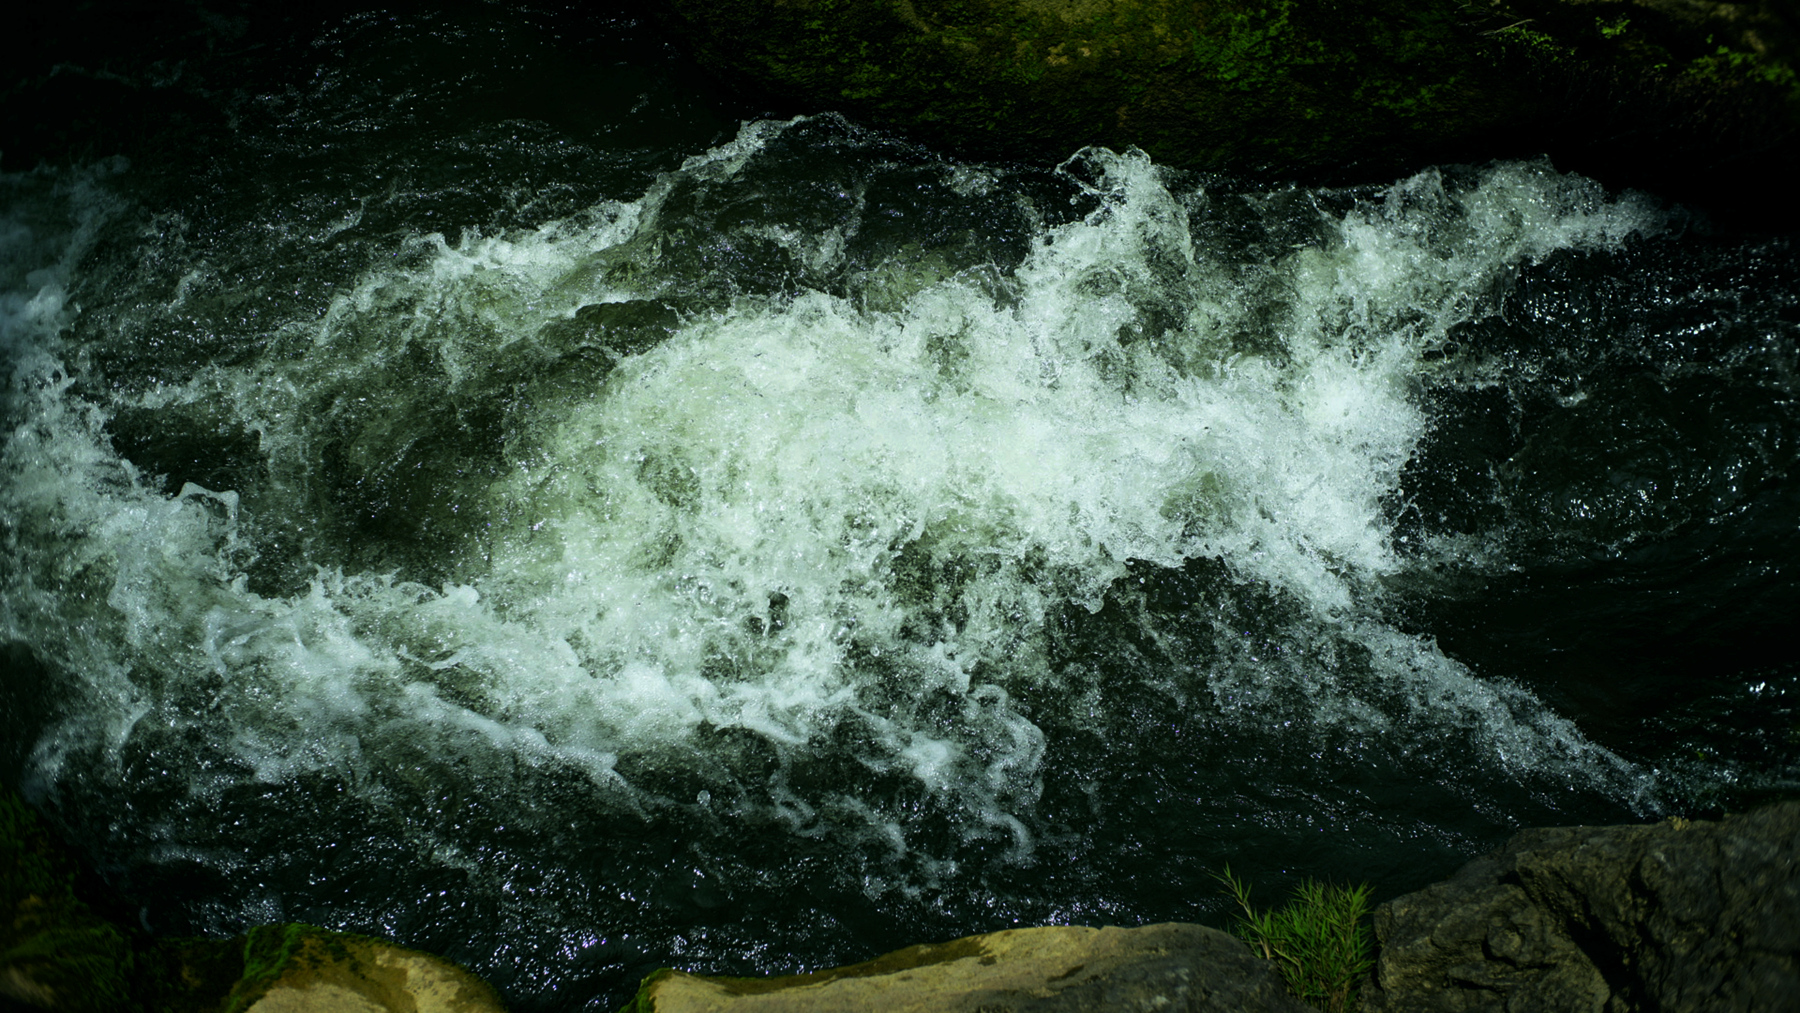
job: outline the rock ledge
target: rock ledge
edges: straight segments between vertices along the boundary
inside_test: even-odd
[[[708,978],[665,969],[647,979],[624,1013],[835,1013],[848,1010],[912,1013],[1067,1013],[1104,1010],[1114,1013],[1304,1013],[1308,1008],[1291,997],[1268,963],[1254,955],[1240,940],[1211,928],[1170,922],[1131,929],[1064,926],[1009,930],[937,944],[909,947],[865,963],[808,974],[764,979]]]
[[[1764,1011],[1800,1009],[1800,802],[1781,802],[1717,822],[1670,820],[1653,825],[1532,829],[1519,833],[1500,850],[1467,864],[1450,879],[1383,905],[1374,912],[1379,962],[1362,992],[1364,1013],[1533,1013],[1628,1013],[1632,1011]]]

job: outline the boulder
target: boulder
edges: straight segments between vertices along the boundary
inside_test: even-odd
[[[1202,926],[1173,923],[1134,928],[1044,927],[1002,931],[941,944],[913,946],[860,964],[807,974],[762,979],[703,977],[666,969],[648,977],[625,1013],[841,1013],[849,1009],[877,1013],[1075,1013],[1079,1011],[1189,1013],[1304,1013],[1308,1008],[1290,996],[1270,965],[1233,936]]]
[[[1784,802],[1715,822],[1672,819],[1655,825],[1537,829],[1521,832],[1500,850],[1463,866],[1451,879],[1377,907],[1373,920],[1380,956],[1361,997],[1364,1013],[1590,1013],[1800,1010],[1800,802]]]
[[[490,987],[469,972],[445,960],[376,939],[293,924],[254,928],[246,939],[244,973],[222,1003],[225,1010],[249,1013],[504,1013],[504,1008]]]
[[[0,949],[0,1009],[16,1005],[66,1013],[504,1013],[504,1008],[487,984],[449,961],[380,940],[298,924],[263,925],[233,939],[157,938],[97,914],[76,892],[77,866],[27,804],[10,791],[0,790]]]

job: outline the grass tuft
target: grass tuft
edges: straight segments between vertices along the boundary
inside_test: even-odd
[[[1233,930],[1268,960],[1275,961],[1290,990],[1300,999],[1327,1013],[1349,1013],[1356,1008],[1356,985],[1373,965],[1372,944],[1367,921],[1371,891],[1367,883],[1348,888],[1306,879],[1296,888],[1286,907],[1259,912],[1250,902],[1250,885],[1234,876],[1228,868],[1216,876],[1240,909]]]

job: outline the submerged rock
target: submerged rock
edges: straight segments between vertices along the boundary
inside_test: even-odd
[[[665,969],[648,978],[625,1013],[707,1013],[729,1011],[781,1013],[840,1013],[849,1009],[889,1013],[1074,1013],[1078,1011],[1194,1013],[1302,1013],[1308,1008],[1290,996],[1270,965],[1236,938],[1203,926],[1172,923],[1135,928],[1048,927],[1010,930],[933,945],[912,946],[861,964],[808,974],[762,979],[703,977]]]
[[[1800,802],[1784,802],[1717,822],[1672,820],[1654,825],[1536,829],[1520,832],[1501,850],[1467,864],[1450,879],[1383,905],[1374,912],[1379,958],[1360,1007],[1368,1013],[1500,1013],[1607,1013],[1800,1009]]]

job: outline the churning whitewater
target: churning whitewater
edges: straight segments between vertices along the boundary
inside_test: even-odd
[[[824,117],[747,124],[737,138],[662,175],[639,200],[606,203],[528,231],[392,236],[317,312],[237,313],[203,257],[191,256],[170,289],[115,269],[109,314],[83,316],[83,263],[134,211],[105,182],[123,166],[9,180],[18,208],[6,229],[4,340],[10,364],[0,512],[7,522],[0,630],[82,684],[82,700],[38,742],[30,776],[41,786],[170,777],[195,796],[325,771],[378,798],[420,753],[471,781],[522,765],[581,772],[596,803],[623,816],[687,809],[774,823],[801,837],[873,840],[893,855],[986,841],[995,862],[1031,861],[1046,770],[1067,738],[1116,721],[1112,692],[1065,632],[1104,617],[1147,653],[1135,689],[1237,725],[1423,769],[1583,787],[1639,809],[1653,808],[1654,777],[1604,750],[1500,673],[1474,673],[1387,615],[1388,583],[1409,574],[1506,565],[1504,530],[1435,538],[1396,529],[1402,471],[1429,429],[1424,391],[1488,383],[1495,364],[1449,345],[1451,329],[1494,313],[1518,269],[1564,250],[1614,250],[1662,227],[1658,211],[1535,163],[1420,174],[1381,192],[1278,191],[1225,198],[1134,153],[1083,152],[1053,172],[938,162]],[[127,229],[165,262],[185,256],[166,222]],[[192,340],[159,329],[181,314],[231,323]],[[805,168],[820,146],[838,153],[827,170]]]

